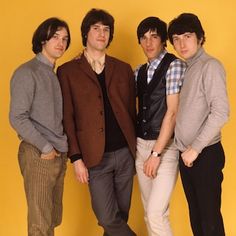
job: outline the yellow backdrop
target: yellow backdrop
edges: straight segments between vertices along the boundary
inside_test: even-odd
[[[133,68],[145,60],[136,38],[136,27],[141,20],[149,15],[157,16],[167,22],[182,12],[193,12],[200,17],[206,32],[206,40],[205,47],[209,53],[220,59],[225,66],[227,73],[227,84],[231,107],[231,116],[230,120],[223,130],[223,142],[226,154],[226,165],[224,169],[223,196],[222,210],[224,218],[227,236],[236,236],[235,218],[236,208],[236,143],[234,139],[236,131],[236,106],[235,102],[236,78],[235,62],[236,50],[235,44],[236,34],[235,24],[236,20],[235,10],[236,6],[235,0],[200,0],[196,1],[176,0],[163,1],[157,0],[121,0],[117,1],[97,0],[69,0],[65,1],[59,0],[45,0],[37,1],[17,0],[13,1],[1,0],[0,13],[1,28],[0,45],[0,96],[1,100],[0,113],[0,146],[2,150],[0,164],[0,236],[21,236],[26,235],[26,203],[24,194],[22,178],[19,171],[17,159],[18,140],[16,134],[10,127],[8,121],[9,99],[9,83],[13,70],[20,64],[33,56],[31,49],[31,40],[32,34],[36,27],[45,19],[52,16],[60,17],[69,23],[72,37],[72,43],[70,48],[58,63],[58,65],[74,57],[82,48],[80,33],[80,24],[85,13],[93,7],[107,9],[115,18],[115,32],[114,39],[108,52],[113,55],[130,63]],[[56,236],[95,236],[102,235],[102,231],[98,226],[90,206],[90,200],[87,187],[79,184],[75,181],[72,167],[68,162],[68,169],[65,181],[63,224],[56,230]],[[181,184],[179,179],[171,203],[171,221],[175,236],[190,236],[191,234],[186,203]],[[130,216],[130,224],[139,236],[147,236],[143,219],[143,212],[136,177],[135,181]],[[168,44],[168,49],[173,52],[172,47]]]

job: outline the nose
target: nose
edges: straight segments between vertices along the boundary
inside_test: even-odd
[[[100,29],[99,32],[101,36],[104,36],[105,34],[105,30],[104,29]]]
[[[61,38],[58,39],[58,44],[59,46],[63,46],[63,39]]]
[[[152,39],[148,38],[146,40],[146,46],[150,46],[151,44],[151,40]]]
[[[183,48],[184,48],[185,44],[184,40],[182,38],[180,41],[180,47]]]

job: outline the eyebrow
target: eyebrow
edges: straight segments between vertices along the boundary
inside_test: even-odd
[[[104,28],[110,28],[110,26],[108,25],[98,24],[94,24],[90,26],[103,27],[104,25]]]
[[[53,34],[59,36],[61,34],[57,33],[59,31],[57,31]],[[63,38],[67,37],[68,38],[69,37],[68,34],[64,36],[63,37]]]

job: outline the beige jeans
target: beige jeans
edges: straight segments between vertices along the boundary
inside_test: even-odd
[[[158,169],[156,178],[152,179],[146,176],[143,172],[143,166],[145,161],[147,160],[156,141],[157,140],[144,140],[140,138],[137,138],[136,168],[141,194],[145,214],[144,218],[146,223],[149,236],[173,236],[172,232],[168,216],[169,216],[169,203],[171,196],[173,190],[177,179],[178,171],[178,152],[172,140],[163,152],[160,165]]]
[[[62,154],[58,157],[52,160],[44,160],[40,158],[41,153],[37,148],[30,144],[23,141],[20,145],[19,150],[18,156],[20,168],[23,177],[28,209],[28,236],[54,236],[54,228],[61,223],[62,217],[62,198],[64,182],[64,178],[66,170],[66,163],[67,159],[66,154]]]

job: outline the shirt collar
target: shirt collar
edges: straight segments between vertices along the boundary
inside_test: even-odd
[[[191,66],[195,61],[196,63],[196,59],[197,61],[199,57],[205,52],[203,48],[204,47],[200,47],[194,56],[186,60],[187,66]]]
[[[36,57],[39,61],[48,66],[52,69],[54,69],[55,65],[52,63],[51,63],[41,52],[37,54]]]
[[[150,66],[154,68],[155,69],[156,69],[164,57],[167,52],[165,49],[158,55],[159,56],[150,62],[147,62],[147,67],[151,67]]]

